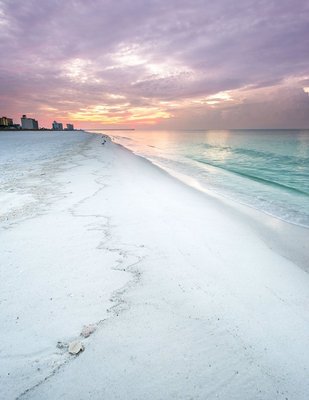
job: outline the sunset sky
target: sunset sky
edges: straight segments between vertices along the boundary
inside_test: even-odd
[[[20,122],[21,113],[37,118],[41,126],[49,127],[54,119],[64,122],[74,122],[77,127],[190,128],[272,128],[309,127],[309,0],[301,0],[115,0],[0,0],[0,115],[12,116],[15,122]]]

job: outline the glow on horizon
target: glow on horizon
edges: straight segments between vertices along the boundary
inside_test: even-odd
[[[98,105],[91,108],[82,109],[79,111],[68,115],[69,119],[80,122],[86,122],[91,121],[110,125],[125,124],[123,123],[140,124],[153,125],[159,120],[170,118],[170,114],[156,107],[149,107],[145,108],[137,107],[128,107],[128,104],[118,105],[118,111],[109,111],[110,106],[106,106]]]
[[[207,98],[187,99],[177,103],[165,101],[159,102],[157,106],[139,107],[134,107],[127,103],[119,103],[112,105],[98,105],[82,109],[77,112],[69,113],[68,118],[75,121],[82,122],[92,121],[93,122],[99,122],[105,124],[114,125],[127,123],[151,125],[155,124],[163,119],[171,119],[173,115],[172,108],[185,109],[196,104],[207,104],[213,107],[220,106],[224,103],[233,101],[230,93],[226,92],[220,92],[210,96],[205,97]],[[124,100],[126,96],[107,94],[110,98],[118,100]]]
[[[106,93],[107,99],[113,100],[113,104],[104,103],[82,108],[77,111],[73,111],[66,114],[61,115],[61,110],[51,107],[43,107],[40,109],[53,113],[60,114],[58,118],[62,119],[66,122],[71,121],[75,123],[96,123],[114,126],[123,126],[128,125],[129,127],[140,126],[152,126],[157,125],[164,120],[168,120],[173,118],[175,110],[179,111],[184,110],[198,108],[204,106],[214,109],[220,110],[228,105],[231,107],[237,104],[242,104],[245,100],[251,96],[263,97],[266,99],[273,94],[274,89],[272,86],[264,88],[257,88],[252,91],[252,88],[246,86],[237,90],[221,91],[209,96],[187,98],[176,101],[163,101],[153,102],[151,106],[143,107],[136,107],[130,104],[126,96],[118,94]],[[285,83],[285,87],[290,87],[295,83],[295,79],[288,79]],[[303,90],[307,95],[309,92],[309,87],[304,87]]]

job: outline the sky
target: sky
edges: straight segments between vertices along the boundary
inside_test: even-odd
[[[38,119],[41,126],[50,127],[53,120],[72,123],[81,128],[221,129],[254,128],[309,128],[309,0],[303,0],[75,0],[0,0],[0,114],[13,118],[18,123],[22,114]]]

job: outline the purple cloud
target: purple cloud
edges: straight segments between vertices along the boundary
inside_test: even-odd
[[[84,121],[83,112],[91,120],[91,113],[102,110],[102,122],[113,123],[112,114],[130,115],[130,109],[144,113],[147,108],[165,112],[169,120],[158,118],[158,124],[176,126],[185,123],[189,126],[198,119],[203,127],[234,127],[236,119],[247,126],[262,126],[265,121],[272,126],[282,126],[292,122],[301,127],[309,126],[308,94],[303,90],[309,77],[309,3],[305,0],[287,1],[241,0],[237,2],[230,0],[209,1],[159,0],[114,1],[50,0],[0,0],[0,50],[2,55],[0,63],[0,113],[12,115],[17,119],[24,112],[32,112],[48,125],[52,119],[59,117]],[[274,93],[266,109],[260,106],[269,90]],[[207,97],[226,92],[218,97],[207,102]],[[277,112],[269,116],[269,107],[273,107]],[[103,116],[108,114],[112,118],[104,120]]]

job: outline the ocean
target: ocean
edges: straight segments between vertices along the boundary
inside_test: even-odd
[[[201,190],[212,191],[220,195],[259,210],[282,220],[309,228],[309,130],[252,130],[190,131],[137,131],[100,131],[112,137],[114,141],[121,144],[134,152],[148,159],[171,174],[191,185]]]

